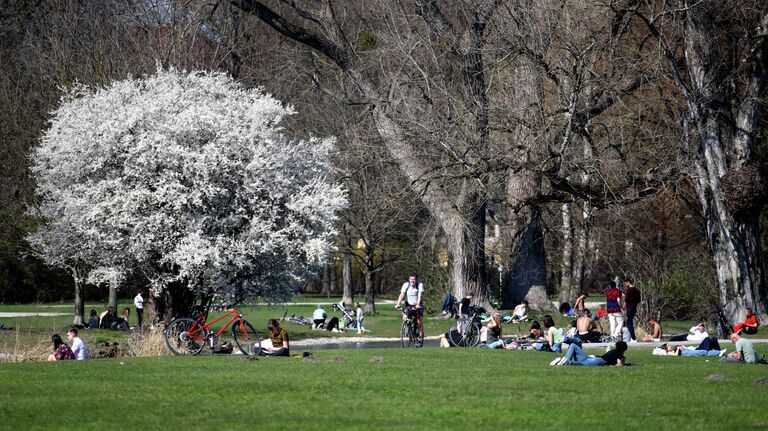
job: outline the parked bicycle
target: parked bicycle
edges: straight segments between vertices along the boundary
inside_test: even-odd
[[[233,306],[226,307],[230,310],[214,320],[207,322],[208,308],[197,306],[194,310],[193,317],[182,317],[172,320],[166,327],[163,333],[164,340],[170,351],[176,355],[198,355],[207,344],[212,350],[216,349],[223,333],[231,326],[231,335],[234,343],[244,355],[258,355],[261,351],[261,340],[258,333],[248,321],[244,320],[242,314]],[[228,319],[218,330],[212,329],[213,325]]]
[[[478,307],[470,306],[469,318],[464,318],[454,321],[449,328],[448,333],[449,342],[456,347],[474,347],[478,345],[480,340],[481,315],[487,311],[482,307]]]
[[[407,348],[412,345],[415,347],[421,347],[423,344],[423,333],[420,337],[417,319],[418,308],[416,307],[407,306],[406,310],[408,318],[402,322],[401,329],[401,343],[403,348]]]

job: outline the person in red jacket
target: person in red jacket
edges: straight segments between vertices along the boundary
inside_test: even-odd
[[[744,322],[737,324],[734,328],[734,333],[740,334],[743,333],[752,335],[757,333],[759,325],[759,321],[757,317],[753,312],[751,308],[747,307],[746,310],[746,318]]]

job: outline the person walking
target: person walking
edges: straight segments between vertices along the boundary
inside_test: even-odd
[[[630,338],[630,342],[637,342],[633,322],[637,312],[637,308],[641,301],[641,291],[635,287],[634,281],[630,278],[626,278],[624,281],[624,299],[626,314],[626,326],[629,332]]]
[[[606,300],[606,310],[608,315],[610,326],[610,335],[616,340],[621,340],[621,332],[624,322],[623,323],[624,318],[621,306],[621,302],[622,291],[618,289],[616,281],[610,280],[608,283],[608,289],[605,294]]]
[[[364,315],[364,311],[360,303],[356,303],[356,312],[357,328],[357,332],[358,334],[362,334],[365,330],[363,326]]]
[[[134,303],[136,311],[137,317],[137,327],[140,331],[142,327],[143,318],[144,300],[142,296],[140,290],[134,298]]]

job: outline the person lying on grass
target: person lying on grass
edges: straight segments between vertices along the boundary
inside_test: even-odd
[[[75,359],[75,355],[67,344],[63,342],[62,338],[57,334],[52,335],[52,341],[54,349],[54,353],[48,356],[48,361],[73,360]]]
[[[700,341],[708,337],[709,335],[706,329],[705,323],[701,323],[696,326],[692,327],[689,331],[689,333],[677,334],[670,337],[670,341]]]
[[[561,358],[557,358],[550,363],[552,365],[565,365],[598,366],[615,366],[620,367],[624,365],[625,358],[624,355],[627,349],[627,342],[620,341],[615,344],[615,348],[601,356],[588,356],[577,343],[570,344],[565,357]]]
[[[726,349],[721,349],[718,341],[716,337],[707,337],[696,347],[679,345],[677,346],[671,346],[664,344],[653,351],[653,355],[680,356],[708,356],[713,357],[718,356],[722,356],[726,353]]]

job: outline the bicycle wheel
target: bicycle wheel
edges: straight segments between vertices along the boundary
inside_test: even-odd
[[[235,322],[232,327],[232,335],[235,343],[241,352],[245,355],[251,355],[258,356],[261,352],[262,348],[260,342],[260,338],[257,332],[249,322],[242,320],[242,326],[244,326],[245,332],[238,322]]]
[[[477,322],[473,322],[468,325],[465,336],[466,347],[474,347],[478,345],[480,340],[480,327]]]
[[[406,348],[410,347],[413,337],[410,322],[407,320],[402,322],[401,329],[401,343],[403,348]]]
[[[207,334],[207,330],[195,320],[190,318],[176,318],[164,330],[163,335],[166,345],[173,354],[178,355],[195,355],[199,353],[205,345]]]
[[[466,347],[465,342],[464,334],[466,329],[467,321],[460,319],[453,322],[450,326],[448,330],[448,340],[450,344],[454,347]]]

